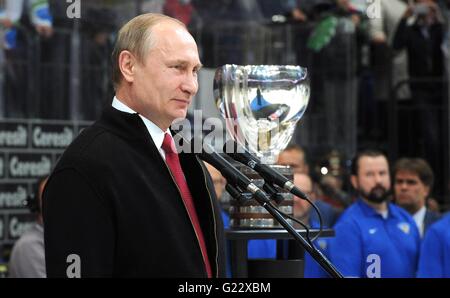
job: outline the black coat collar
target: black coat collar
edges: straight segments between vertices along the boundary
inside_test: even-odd
[[[140,117],[138,113],[129,113],[120,111],[111,106],[104,108],[101,118],[94,124],[114,133],[126,139],[143,139],[148,138],[148,134],[147,129],[144,123]]]
[[[101,118],[94,124],[99,126],[124,138],[129,139],[140,139],[140,140],[148,138],[148,132],[147,128],[138,113],[131,113],[123,112],[111,106],[109,106],[104,109]],[[178,133],[178,132],[171,129],[170,130],[173,136]],[[184,138],[183,138],[180,145],[182,146]]]

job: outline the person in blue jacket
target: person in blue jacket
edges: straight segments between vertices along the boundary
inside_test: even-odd
[[[277,255],[277,244],[275,239],[253,239],[248,241],[247,249],[247,253],[248,259],[275,259]],[[207,163],[205,163],[207,169],[212,179],[215,189],[216,195],[219,200],[222,196],[225,186],[227,182],[220,172],[211,165]],[[230,228],[230,216],[222,207],[221,214],[225,230]],[[227,258],[227,277],[232,277],[230,256],[228,255]],[[229,248],[227,248],[227,254],[230,253]]]
[[[431,226],[426,233],[422,245],[417,276],[422,278],[450,278],[450,214],[448,214]]]
[[[384,278],[388,277],[397,278],[410,278],[416,276],[420,245],[420,235],[414,220],[405,210],[389,202],[389,193],[391,186],[388,161],[386,157],[382,152],[374,150],[365,150],[358,153],[353,160],[351,182],[359,196],[358,200],[343,213],[334,228],[336,236],[329,241],[328,251],[331,261],[344,276],[353,277]]]
[[[294,184],[303,191],[316,206],[321,214],[322,220],[323,228],[331,228],[335,223],[339,217],[341,211],[327,203],[319,199],[316,199],[316,195],[313,187],[313,183],[309,175],[301,173],[294,173]],[[300,220],[311,228],[316,229],[320,229],[320,221],[317,213],[308,202],[297,197],[294,197],[294,217]],[[323,270],[319,264],[311,257],[309,253],[305,252],[304,255],[304,278],[320,278],[329,276],[327,272]],[[327,249],[329,238],[320,237],[313,242],[316,248],[320,250],[327,257]]]

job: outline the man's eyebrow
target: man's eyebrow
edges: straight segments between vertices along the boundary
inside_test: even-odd
[[[177,60],[168,61],[170,62],[168,63],[175,64],[188,65],[189,63],[188,61],[184,60],[177,59]],[[203,65],[202,63],[199,63],[195,65],[195,68],[200,69],[204,66]]]
[[[169,60],[169,63],[172,64],[188,64],[188,62],[184,60],[178,59],[174,59],[176,60]]]

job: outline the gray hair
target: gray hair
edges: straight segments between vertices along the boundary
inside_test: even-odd
[[[119,65],[119,56],[122,51],[127,50],[137,57],[138,61],[143,64],[145,56],[148,52],[151,49],[156,45],[156,40],[152,35],[152,27],[165,21],[171,21],[176,23],[185,28],[186,28],[185,24],[178,20],[165,15],[152,13],[146,13],[138,16],[132,19],[123,26],[119,31],[112,55],[112,77],[115,89],[122,80],[122,76]]]

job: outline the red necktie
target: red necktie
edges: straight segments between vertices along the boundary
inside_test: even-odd
[[[209,261],[205,242],[196,211],[193,199],[186,182],[184,174],[180,164],[178,156],[174,142],[170,134],[165,133],[162,148],[165,152],[166,162],[178,187],[180,191],[185,205],[197,236],[208,276],[210,279],[212,276],[211,267]]]

